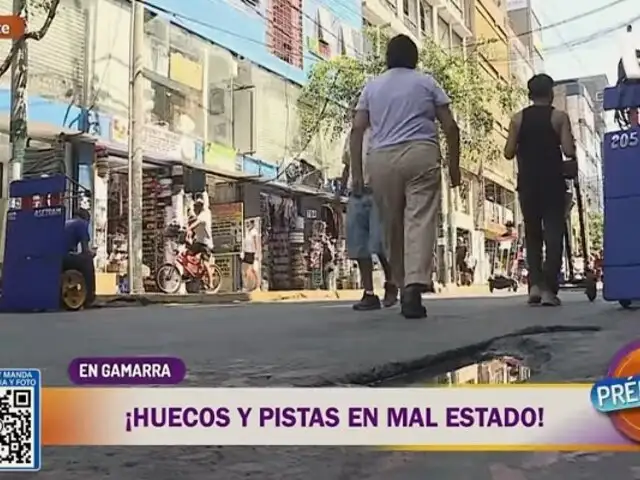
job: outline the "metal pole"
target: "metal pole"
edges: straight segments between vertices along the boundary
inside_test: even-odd
[[[142,272],[142,188],[143,138],[144,106],[143,49],[144,41],[144,6],[141,2],[133,0],[132,5],[130,56],[130,76],[129,135],[129,223],[128,227],[129,239],[129,254],[128,263],[129,291],[133,294],[144,294]]]
[[[27,121],[28,114],[27,109],[28,61],[27,42],[23,39],[14,39],[13,44],[20,43],[19,48],[13,60],[11,70],[11,106],[10,129],[11,155],[9,174],[9,182],[22,179],[23,167],[28,140]],[[23,17],[25,22],[28,23],[28,11],[27,0],[13,0],[13,15]]]

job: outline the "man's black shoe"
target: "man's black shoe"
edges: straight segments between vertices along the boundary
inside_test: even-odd
[[[408,319],[415,319],[424,318],[428,315],[426,309],[422,304],[422,300],[421,295],[424,287],[420,285],[410,285],[405,288],[402,295],[402,301],[401,312],[404,317]]]
[[[365,292],[362,297],[360,301],[353,305],[353,309],[359,311],[377,310],[381,308],[380,300],[378,296],[374,294],[369,294]]]
[[[385,308],[391,307],[397,303],[398,299],[398,287],[386,281],[384,285],[385,294],[382,303]]]

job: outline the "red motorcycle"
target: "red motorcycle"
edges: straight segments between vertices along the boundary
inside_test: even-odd
[[[220,268],[214,263],[207,262],[199,256],[189,251],[188,246],[188,241],[185,230],[180,229],[177,238],[177,247],[175,251],[175,261],[172,263],[166,263],[159,268],[156,275],[156,283],[159,290],[164,293],[169,294],[177,294],[184,283],[188,293],[198,293],[203,291],[207,293],[214,293],[218,292],[221,286],[222,272]]]

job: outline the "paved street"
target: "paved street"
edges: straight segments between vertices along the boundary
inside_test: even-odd
[[[395,379],[394,384],[417,381],[415,370],[422,368],[434,373],[464,365],[483,352],[494,351],[523,357],[532,370],[535,382],[583,380],[600,376],[614,351],[639,334],[640,312],[625,311],[599,300],[591,305],[581,293],[565,293],[565,305],[559,309],[533,308],[523,305],[523,297],[507,295],[480,298],[428,299],[429,319],[405,321],[396,310],[357,314],[345,303],[302,303],[225,306],[161,306],[101,309],[81,314],[1,315],[0,366],[41,367],[47,385],[67,385],[66,369],[70,360],[76,356],[158,354],[181,356],[189,368],[188,383],[193,386],[259,386],[352,384],[369,385],[396,375],[410,374],[407,378]],[[277,479],[332,480],[423,479],[525,480],[613,478],[620,480],[640,478],[640,460],[636,455],[522,454],[434,454],[373,452],[354,448],[303,448],[141,447],[137,448],[49,448],[44,451],[44,470],[36,478],[144,480],[194,480]],[[27,474],[4,474],[5,478],[30,478]]]

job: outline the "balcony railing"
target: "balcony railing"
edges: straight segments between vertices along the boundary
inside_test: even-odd
[[[501,225],[514,221],[514,214],[512,210],[497,203],[487,200],[485,202],[485,217],[487,221],[493,223]]]
[[[418,36],[419,29],[415,20],[405,16],[403,20],[404,24],[414,35]]]

